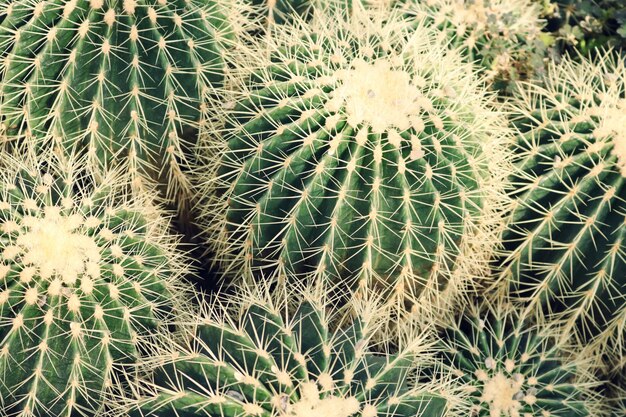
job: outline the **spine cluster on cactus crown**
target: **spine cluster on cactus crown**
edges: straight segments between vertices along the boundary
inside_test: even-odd
[[[570,354],[565,346],[559,344],[557,334],[539,321],[519,313],[519,309],[498,301],[493,304],[486,303],[480,307],[469,306],[455,325],[448,326],[441,336],[441,351],[445,361],[458,378],[453,384],[470,394],[469,408],[458,410],[456,415],[464,415],[482,417],[566,417],[603,415],[600,395],[593,390],[600,384],[591,371],[590,361]]]
[[[109,175],[96,187],[89,176],[82,174],[81,159],[62,164],[57,158],[41,154],[22,160],[2,156],[0,175],[0,409],[3,416],[32,416],[37,417],[87,415],[100,410],[105,395],[120,375],[151,345],[150,339],[160,331],[174,309],[180,314],[184,310],[179,307],[182,290],[177,277],[186,270],[181,256],[175,249],[176,240],[167,232],[167,224],[150,205],[151,196],[129,200],[124,191],[124,177]]]
[[[505,237],[507,258],[502,276],[509,284],[511,295],[527,301],[530,306],[562,320],[566,326],[565,334],[573,334],[585,344],[612,349],[619,356],[623,348],[626,329],[626,69],[623,58],[613,57],[609,52],[592,61],[583,60],[579,64],[570,58],[550,66],[545,87],[528,86],[520,91],[514,104],[517,114],[514,121],[518,130],[515,151],[519,170],[513,180],[517,188],[515,205]]]
[[[446,385],[437,383],[417,384],[411,375],[422,365],[432,361],[432,345],[423,335],[401,345],[397,353],[389,353],[384,344],[374,344],[371,338],[386,315],[376,300],[363,300],[355,306],[359,313],[353,318],[343,309],[328,308],[335,304],[326,286],[306,287],[280,286],[269,293],[270,286],[260,285],[261,289],[245,290],[224,303],[212,303],[198,320],[188,346],[182,346],[147,363],[155,364],[153,381],[139,383],[148,389],[135,405],[134,414],[144,416],[159,415],[229,417],[242,416],[277,417],[377,417],[434,417],[443,416],[447,406]]]
[[[235,1],[159,0],[9,0],[0,4],[0,106],[3,127],[10,139],[20,135],[39,146],[49,143],[68,151],[78,150],[88,155],[88,165],[97,172],[124,163],[130,172],[141,178],[167,182],[168,198],[188,193],[189,183],[182,169],[187,163],[185,129],[195,129],[206,115],[206,98],[223,79],[223,54],[239,22],[235,21],[240,8]]]
[[[537,42],[543,25],[540,19],[540,6],[531,0],[403,0],[395,3],[395,7],[399,7],[412,16],[427,18],[442,31],[442,35],[448,38],[452,45],[461,47],[470,60],[476,61],[487,70],[488,79],[519,79],[533,71],[533,65],[541,64],[541,56],[537,53],[538,47]]]
[[[229,276],[247,279],[325,279],[351,286],[377,287],[394,298],[400,308],[429,311],[446,304],[467,284],[468,270],[479,270],[498,242],[493,230],[500,220],[493,214],[506,201],[502,189],[509,168],[501,143],[507,131],[489,105],[489,98],[469,64],[464,64],[456,51],[449,51],[429,28],[419,25],[408,34],[409,23],[397,13],[381,13],[355,8],[351,15],[317,13],[309,25],[299,22],[288,28],[276,26],[270,38],[259,43],[234,62],[234,95],[222,112],[225,120],[224,138],[220,143],[207,134],[200,149],[210,156],[220,155],[217,171],[212,157],[203,168],[200,193],[204,198],[200,207],[208,240]]]

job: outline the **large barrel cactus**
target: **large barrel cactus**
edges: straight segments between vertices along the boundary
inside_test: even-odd
[[[395,6],[406,10],[409,15],[419,18],[425,17],[441,30],[442,35],[450,41],[451,45],[461,47],[468,60],[476,62],[486,71],[488,78],[499,86],[506,87],[505,82],[533,77],[543,69],[543,56],[545,52],[545,45],[541,40],[541,30],[543,25],[540,19],[541,8],[532,0],[401,0],[393,2]]]
[[[530,306],[564,321],[567,334],[572,334],[587,345],[593,344],[621,355],[626,334],[626,69],[623,59],[606,54],[592,61],[574,62],[571,58],[550,66],[545,87],[528,86],[520,91],[514,105],[517,115],[514,121],[518,129],[516,153],[519,172],[514,179],[517,189],[515,206],[505,238],[509,255],[501,277],[507,281],[512,295],[528,302]]]
[[[457,322],[446,329],[441,338],[442,355],[458,378],[455,384],[471,395],[467,408],[454,415],[489,417],[550,416],[554,417],[603,416],[601,395],[593,390],[600,385],[591,372],[590,362],[581,357],[571,356],[567,349],[559,344],[556,333],[532,318],[523,316],[517,308],[499,303],[492,305],[487,304],[479,308],[470,306]]]
[[[0,4],[0,110],[3,126],[8,138],[25,137],[39,146],[50,144],[72,152],[77,149],[88,155],[88,165],[98,173],[114,165],[127,164],[127,169],[139,179],[148,179],[166,183],[169,199],[188,194],[189,184],[183,168],[187,163],[188,129],[195,129],[206,116],[206,100],[223,78],[223,54],[239,22],[234,20],[240,8],[235,1],[161,0],[41,0],[8,0]]]
[[[503,184],[508,168],[501,144],[508,130],[501,126],[499,115],[489,107],[489,96],[471,70],[454,51],[449,51],[430,29],[420,26],[407,33],[407,26],[415,23],[404,20],[399,13],[379,13],[355,8],[351,15],[318,13],[309,26],[297,21],[295,27],[275,27],[271,38],[235,61],[235,92],[222,113],[226,123],[218,165],[212,157],[201,169],[203,228],[227,275],[255,280],[324,279],[355,287],[362,285],[397,295],[398,306],[428,311],[451,300],[450,296],[467,286],[468,270],[479,270],[498,242],[493,232],[499,221],[494,213],[504,202]],[[209,156],[215,155],[215,139],[208,134],[203,149]]]
[[[129,364],[134,364],[144,349],[151,345],[151,336],[160,332],[175,307],[180,314],[184,309],[177,308],[182,294],[177,277],[186,270],[181,255],[173,248],[176,241],[167,231],[167,224],[149,207],[149,198],[129,200],[125,197],[123,177],[109,176],[96,188],[87,187],[94,182],[80,172],[80,161],[62,165],[57,159],[39,154],[30,161],[9,160],[2,156],[0,175],[0,414],[4,416],[24,416],[41,417],[93,415],[100,409],[105,394]]]
[[[432,383],[422,385],[416,384],[413,375],[420,365],[429,362],[431,345],[423,336],[412,339],[395,354],[385,353],[385,346],[373,343],[371,338],[384,314],[380,315],[376,305],[367,301],[361,303],[358,317],[352,319],[340,311],[329,312],[330,303],[326,291],[308,288],[288,291],[283,288],[274,290],[271,296],[265,291],[253,291],[230,300],[225,304],[212,304],[197,322],[190,344],[152,359],[151,363],[156,364],[153,381],[143,381],[138,384],[147,388],[135,406],[133,415],[144,416],[215,417],[256,416],[323,417],[442,417],[448,406],[445,386]]]

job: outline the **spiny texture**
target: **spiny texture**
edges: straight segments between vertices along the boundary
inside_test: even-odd
[[[251,3],[257,7],[261,12],[265,19],[268,25],[275,23],[281,24],[291,22],[293,14],[303,17],[308,15],[313,4],[313,0],[251,0]]]
[[[533,320],[520,314],[518,309],[507,305],[497,304],[480,308],[470,307],[456,323],[445,330],[441,340],[443,355],[458,378],[457,383],[470,394],[471,408],[457,415],[496,417],[549,417],[602,416],[600,395],[592,390],[599,385],[584,360],[569,356],[567,351],[558,344],[554,332]]]
[[[455,46],[461,47],[470,61],[477,61],[487,72],[489,79],[497,82],[524,79],[530,77],[543,66],[543,55],[545,48],[540,39],[542,24],[540,20],[541,9],[530,0],[403,0],[395,3],[397,7],[403,8],[411,15],[428,18],[441,30],[443,35]]]
[[[206,116],[205,100],[223,80],[223,55],[233,34],[231,22],[240,9],[234,1],[162,0],[13,0],[1,2],[0,9],[0,107],[3,126],[10,140],[22,135],[39,147],[49,143],[69,152],[78,150],[87,154],[89,167],[97,173],[122,163],[138,179],[149,179],[167,183],[167,198],[188,196],[189,185],[183,169],[187,164],[185,130],[195,129]]]
[[[501,143],[508,132],[489,105],[489,97],[467,63],[435,39],[435,34],[426,27],[405,31],[410,24],[396,13],[365,12],[356,8],[352,15],[317,13],[309,27],[301,22],[290,28],[275,27],[270,38],[235,62],[238,83],[224,113],[226,124],[220,148],[211,147],[217,142],[207,134],[202,149],[207,155],[221,154],[217,172],[210,170],[216,159],[209,159],[199,180],[204,230],[228,276],[250,280],[317,279],[335,281],[354,288],[360,285],[394,294],[401,308],[429,311],[446,305],[468,284],[466,271],[480,269],[498,242],[493,232],[500,219],[494,213],[504,203],[503,182],[509,171]]]
[[[568,58],[559,65],[550,66],[545,88],[530,85],[520,91],[514,105],[516,114],[514,122],[518,129],[516,155],[519,172],[513,180],[516,185],[516,202],[505,238],[508,257],[501,277],[508,282],[512,296],[526,300],[530,306],[565,322],[565,335],[573,334],[585,345],[595,344],[618,355],[623,351],[626,332],[626,69],[623,59],[605,54],[595,60],[577,63]]]
[[[339,311],[328,314],[332,302],[323,287],[288,290],[284,288],[272,289],[273,295],[268,295],[268,286],[261,291],[253,290],[228,301],[230,306],[215,304],[208,307],[204,316],[198,321],[189,346],[153,359],[156,366],[153,384],[141,381],[140,386],[148,387],[148,393],[138,401],[138,408],[134,415],[151,416],[190,416],[232,417],[236,416],[291,417],[418,417],[441,417],[446,410],[445,385],[415,385],[410,375],[431,357],[425,337],[417,337],[399,349],[398,353],[388,355],[384,345],[375,345],[370,338],[385,315],[381,315],[375,304],[367,302],[360,303],[359,315],[352,319]]]
[[[167,225],[149,205],[149,198],[126,200],[122,177],[109,175],[97,188],[89,188],[90,178],[79,174],[80,161],[66,165],[53,158],[40,154],[28,161],[8,160],[3,156],[0,174],[0,414],[4,416],[38,417],[91,415],[100,408],[103,394],[110,388],[116,371],[135,362],[150,335],[158,332],[180,301],[181,293],[177,277],[186,269],[174,247],[176,240],[167,233]]]

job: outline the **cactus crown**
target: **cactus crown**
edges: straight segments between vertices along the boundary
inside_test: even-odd
[[[448,327],[442,336],[442,354],[454,373],[458,376],[456,383],[470,395],[469,408],[458,415],[510,417],[529,416],[577,416],[600,415],[600,395],[592,390],[599,385],[590,370],[589,363],[581,358],[569,357],[568,349],[557,343],[556,333],[544,325],[520,314],[517,308],[497,302],[480,308],[470,306],[456,324]]]
[[[374,286],[398,295],[399,304],[417,309],[446,303],[450,298],[442,296],[444,290],[457,291],[466,285],[459,270],[479,268],[497,243],[491,228],[498,218],[484,213],[503,204],[503,173],[508,169],[500,142],[508,130],[500,125],[499,115],[489,108],[489,97],[469,65],[437,39],[434,32],[420,25],[413,31],[399,13],[380,13],[356,7],[351,15],[317,13],[310,25],[298,21],[293,28],[275,27],[271,37],[235,61],[234,94],[224,110],[224,140],[216,146],[212,137],[204,138],[202,151],[211,157],[206,165],[213,166],[216,152],[222,157],[217,171],[202,175],[200,194],[206,196],[199,208],[203,211],[208,239],[230,276],[264,274],[269,279],[321,277],[354,285]]]
[[[606,53],[594,59],[575,62],[571,57],[549,67],[545,87],[527,86],[518,93],[514,106],[517,112],[514,122],[518,128],[516,155],[519,172],[513,180],[517,185],[515,209],[511,215],[509,228],[506,234],[507,260],[502,276],[510,283],[511,294],[563,321],[574,332],[565,331],[588,344],[612,350],[621,355],[625,330],[626,264],[626,68],[623,59]]]
[[[402,345],[396,354],[388,353],[384,344],[376,344],[370,339],[386,315],[377,302],[369,301],[355,302],[360,315],[351,318],[343,311],[329,308],[333,301],[322,286],[302,288],[272,288],[263,285],[251,291],[247,290],[224,303],[213,303],[198,321],[189,347],[181,347],[152,360],[156,365],[153,383],[140,382],[142,386],[149,386],[148,392],[138,402],[138,408],[148,415],[172,412],[177,415],[235,416],[294,417],[411,416],[441,416],[446,408],[445,385],[416,384],[412,375],[424,364],[432,360],[431,345],[424,336],[414,338],[409,344]]]
[[[0,4],[0,105],[3,127],[9,138],[25,138],[39,146],[50,144],[71,152],[77,149],[88,156],[89,167],[98,172],[125,162],[129,171],[141,178],[167,182],[170,197],[187,190],[189,185],[181,167],[186,165],[184,151],[187,146],[184,129],[195,129],[205,116],[204,102],[214,87],[221,83],[224,64],[222,55],[241,20],[237,20],[241,7],[236,1],[156,0],[82,0],[50,1],[10,0]]]
[[[10,415],[42,416],[94,412],[100,408],[103,394],[110,388],[117,371],[123,371],[125,366],[134,363],[150,337],[161,329],[172,309],[177,308],[182,291],[177,282],[179,275],[185,271],[183,259],[174,247],[176,240],[167,233],[167,224],[157,211],[150,208],[150,195],[129,202],[124,191],[124,177],[111,174],[95,188],[91,176],[81,174],[80,160],[63,163],[53,156],[39,154],[23,161],[3,156],[0,180],[0,391],[3,409]]]

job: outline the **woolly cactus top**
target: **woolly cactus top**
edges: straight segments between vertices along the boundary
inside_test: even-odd
[[[227,271],[239,279],[262,273],[269,279],[327,277],[354,285],[372,285],[397,294],[410,308],[433,307],[426,294],[439,294],[451,278],[471,276],[457,270],[479,268],[497,242],[491,227],[498,222],[498,215],[486,215],[484,211],[495,210],[505,201],[502,190],[508,166],[500,144],[507,132],[490,106],[490,98],[469,64],[464,63],[456,51],[450,51],[431,29],[405,20],[399,12],[383,13],[356,8],[351,15],[317,13],[310,25],[297,21],[294,27],[275,27],[271,36],[234,60],[233,94],[222,113],[225,120],[224,139],[221,143],[208,134],[201,145],[209,158],[202,168],[203,201],[199,206],[208,238]],[[460,278],[447,288],[459,291],[464,285]],[[221,158],[216,171],[212,170],[217,152]],[[443,304],[444,297],[432,296]]]
[[[94,188],[89,176],[81,176],[78,161],[62,165],[56,158],[40,154],[36,159],[21,161],[4,158],[0,179],[0,391],[3,410],[12,415],[22,412],[36,416],[70,414],[76,410],[91,411],[99,409],[102,394],[111,386],[114,370],[136,361],[145,338],[158,331],[173,309],[179,306],[181,291],[178,278],[185,270],[181,255],[174,247],[176,241],[167,231],[167,224],[150,205],[148,196],[128,202],[124,189],[124,177],[107,176],[102,185]]]
[[[138,178],[167,183],[170,197],[187,192],[189,185],[181,167],[186,164],[186,130],[196,128],[206,115],[205,100],[222,81],[224,63],[222,55],[241,24],[239,4],[231,0],[206,2],[175,0],[91,0],[43,1],[15,0],[0,4],[0,107],[3,127],[10,139],[25,137],[38,146],[53,144],[65,150],[87,153],[89,166],[97,172],[122,163],[128,164],[126,168]]]
[[[260,289],[246,290],[229,299],[227,304],[211,304],[202,318],[198,320],[190,345],[152,359],[156,371],[153,382],[141,381],[140,386],[149,388],[138,402],[137,415],[225,416],[302,417],[377,417],[442,416],[447,406],[444,384],[415,384],[414,375],[422,366],[432,360],[431,345],[424,336],[419,336],[402,345],[397,354],[386,353],[385,344],[375,344],[370,338],[386,315],[375,301],[354,301],[360,314],[355,320],[336,310],[332,313],[330,291],[320,286],[287,290],[284,285],[267,292],[270,287],[262,285]]]
[[[520,171],[513,180],[517,186],[515,206],[505,238],[508,254],[502,277],[511,284],[512,294],[564,321],[567,326],[577,331],[566,332],[588,344],[615,351],[616,356],[622,356],[625,327],[626,267],[626,67],[623,59],[607,53],[595,59],[578,62],[568,58],[549,67],[545,87],[527,85],[520,90],[514,104],[517,114],[513,120],[519,131],[517,145],[514,150]]]
[[[456,324],[448,327],[441,338],[442,354],[458,378],[455,384],[470,395],[470,407],[458,415],[493,417],[593,416],[601,415],[600,395],[592,390],[600,384],[590,371],[590,361],[570,355],[567,349],[557,343],[557,334],[545,326],[525,317],[511,306],[495,305],[468,309]]]

